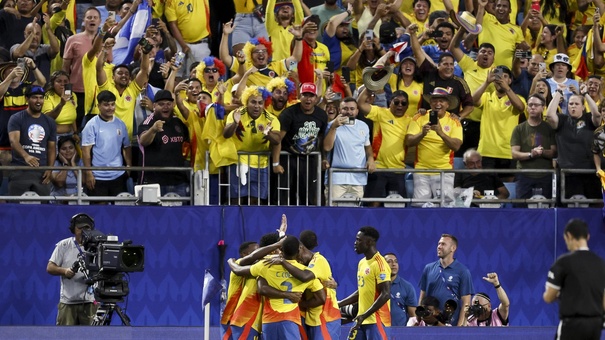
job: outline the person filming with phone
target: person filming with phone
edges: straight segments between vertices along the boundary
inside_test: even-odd
[[[364,188],[367,183],[367,178],[369,173],[373,173],[376,167],[374,159],[372,147],[369,139],[370,133],[368,125],[362,121],[356,119],[359,111],[357,102],[352,97],[347,97],[340,102],[339,113],[334,120],[328,123],[328,128],[323,143],[324,150],[329,153],[329,166],[337,168],[365,169],[369,172],[334,172],[332,176],[332,185],[326,189],[326,201],[328,196],[328,190],[332,191],[332,197],[337,198],[347,194],[351,194],[358,198],[364,197]],[[326,175],[326,185],[328,184]]]
[[[449,92],[446,88],[436,87],[431,94],[424,96],[430,105],[431,109],[427,111],[420,109],[418,113],[411,121],[406,136],[406,146],[417,146],[417,153],[415,165],[415,169],[453,169],[453,154],[462,146],[462,126],[460,122],[449,110],[459,106],[458,99]],[[441,187],[440,173],[414,173],[414,199],[422,199],[441,198],[441,193],[453,201],[454,173],[443,173],[443,187]]]

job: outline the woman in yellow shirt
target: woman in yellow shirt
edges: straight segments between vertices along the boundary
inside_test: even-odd
[[[69,83],[69,77],[67,73],[63,71],[56,71],[51,75],[50,80],[47,85],[45,99],[42,109],[43,113],[55,119],[57,130],[57,139],[62,136],[73,135],[79,144],[79,138],[76,134],[78,130],[76,123],[76,99],[75,94],[71,91],[71,87]]]

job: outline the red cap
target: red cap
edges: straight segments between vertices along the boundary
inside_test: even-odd
[[[307,93],[311,93],[315,95],[317,95],[317,89],[315,84],[307,82],[302,84],[300,92],[302,94]]]

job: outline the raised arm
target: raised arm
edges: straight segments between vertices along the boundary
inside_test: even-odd
[[[232,20],[231,20],[223,25],[223,34],[220,42],[219,51],[219,57],[224,64],[229,68],[233,65],[233,58],[229,52],[229,36],[233,31],[235,27]]]
[[[553,95],[553,97],[551,101],[548,106],[547,111],[546,122],[554,129],[556,129],[558,125],[559,119],[557,115],[557,111],[559,104],[560,101],[562,97],[562,91],[561,89],[557,89],[557,90]]]

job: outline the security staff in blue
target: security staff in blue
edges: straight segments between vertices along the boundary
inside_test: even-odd
[[[445,310],[445,305],[447,301],[452,300],[456,302],[457,307],[450,321],[451,325],[463,326],[465,314],[460,312],[464,305],[470,305],[471,298],[471,294],[475,294],[471,276],[467,267],[454,258],[454,254],[458,246],[458,241],[455,236],[448,234],[442,234],[437,247],[438,261],[426,265],[419,284],[420,290],[419,302],[426,296],[434,296],[441,302],[441,310]]]
[[[405,327],[410,317],[415,315],[415,312],[417,304],[417,297],[416,292],[412,284],[398,275],[399,266],[397,256],[393,253],[386,253],[384,257],[391,269],[391,299],[390,297],[391,326],[396,326]]]

